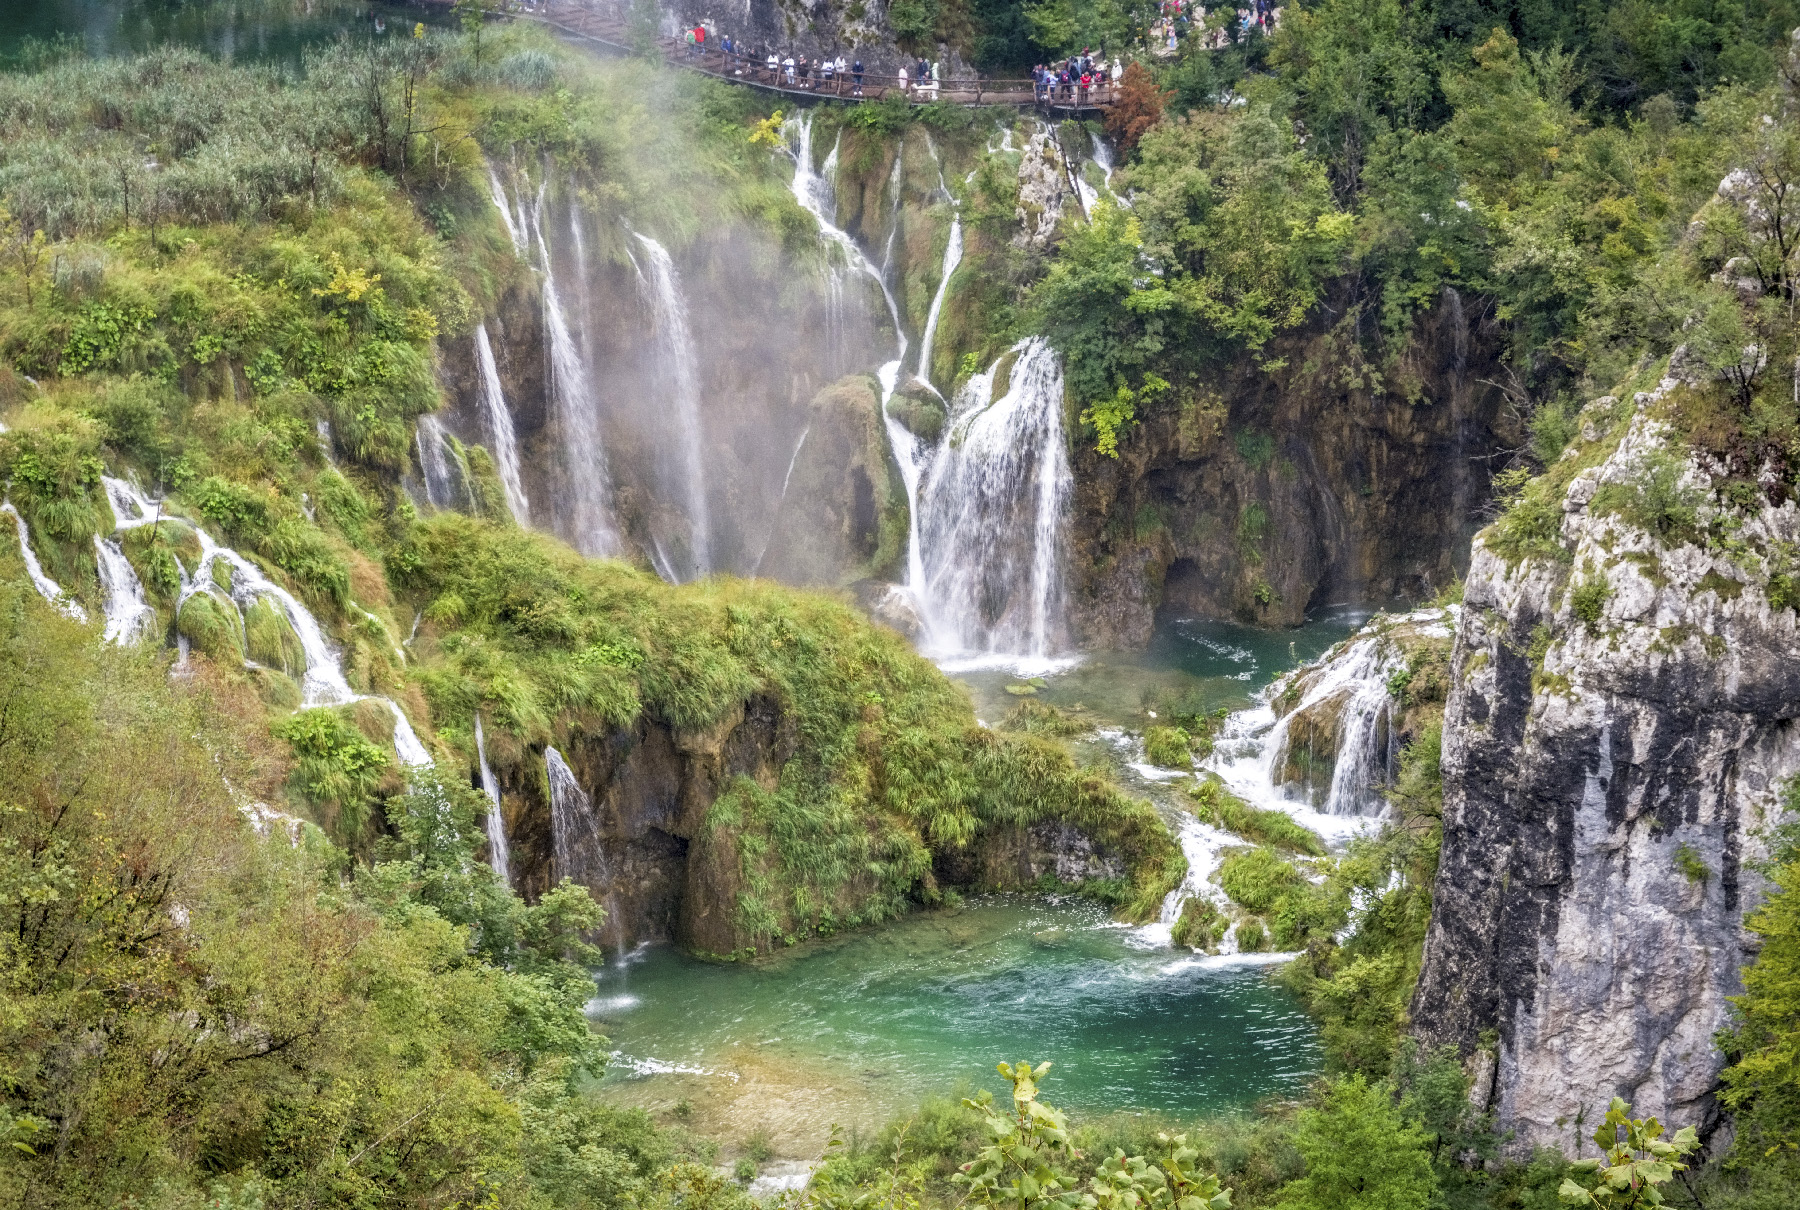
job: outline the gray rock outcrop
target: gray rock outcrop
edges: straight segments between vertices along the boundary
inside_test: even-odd
[[[1476,1077],[1476,1095],[1520,1151],[1547,1144],[1572,1152],[1615,1094],[1631,1102],[1634,1115],[1708,1129],[1718,1120],[1712,1094],[1724,1059],[1714,1044],[1754,945],[1742,922],[1764,893],[1753,868],[1782,787],[1800,765],[1800,642],[1794,609],[1770,604],[1770,583],[1800,535],[1800,514],[1792,501],[1740,511],[1713,505],[1708,470],[1675,451],[1656,412],[1661,394],[1684,387],[1673,379],[1632,405],[1600,400],[1583,415],[1584,441],[1558,469],[1563,488],[1560,544],[1567,556],[1505,560],[1490,529],[1476,540],[1455,647],[1444,735],[1444,834],[1434,913],[1411,1014],[1423,1041],[1458,1046]],[[1654,533],[1626,518],[1659,464],[1694,511],[1695,523]]]

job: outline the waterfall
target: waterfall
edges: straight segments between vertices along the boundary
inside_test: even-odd
[[[0,511],[11,516],[16,526],[22,557],[28,574],[36,590],[51,604],[71,619],[82,622],[88,621],[85,609],[44,572],[30,544],[29,526],[9,500],[0,502]]]
[[[1004,395],[992,397],[999,363],[972,379],[958,396],[949,429],[917,491],[919,578],[909,585],[920,603],[930,646],[940,657],[1009,656],[1043,660],[1055,654],[1063,595],[1063,522],[1073,484],[1063,428],[1063,382],[1059,361],[1046,342],[1036,337],[1019,342],[1007,356],[1015,358]]]
[[[871,263],[849,235],[835,225],[835,190],[829,178],[837,160],[839,147],[835,144],[826,162],[827,174],[823,176],[813,168],[812,133],[812,113],[802,110],[787,120],[782,127],[789,153],[795,161],[795,173],[790,186],[796,200],[818,223],[822,241],[838,249],[849,269],[872,277],[881,290],[894,326],[898,350],[895,361],[903,363],[908,344],[897,303],[883,273]]]
[[[102,539],[97,534],[94,538],[100,584],[105,594],[104,610],[105,622],[103,640],[122,646],[137,642],[155,629],[155,613],[146,601],[142,585],[117,539]]]
[[[917,377],[926,382],[931,382],[931,359],[936,329],[951,279],[960,264],[963,252],[963,237],[959,216],[953,216],[937,289],[930,306],[921,341]]]
[[[785,474],[780,493],[770,513],[770,528],[751,570],[751,576],[760,575],[760,569],[765,558],[776,528],[780,522],[780,510],[787,496],[793,474],[810,433],[810,423],[803,430],[797,442]]]
[[[547,747],[545,753],[546,771],[550,794],[554,869],[553,877],[559,880],[565,877],[584,883],[591,882],[586,862],[590,856],[603,867],[599,872],[604,878],[604,863],[599,849],[597,827],[591,800],[581,786],[560,752],[553,747]]]
[[[522,485],[516,436],[512,416],[507,406],[490,340],[484,323],[478,323],[475,334],[476,358],[481,381],[482,400],[496,465],[506,496],[508,507],[515,521],[522,525],[529,524],[529,502]]]
[[[523,256],[527,253],[528,243],[523,214],[516,219],[513,213],[505,191],[491,163],[486,166],[491,199],[502,220],[517,255]]]
[[[455,507],[459,484],[466,487],[466,473],[448,444],[447,435],[439,418],[432,413],[418,416],[415,427],[415,445],[419,456],[421,477],[429,504],[433,509],[444,510]]]
[[[1300,701],[1271,727],[1263,749],[1268,782],[1285,795],[1292,791],[1274,782],[1279,768],[1295,741],[1290,732],[1296,719],[1321,706],[1336,713],[1336,749],[1330,785],[1315,806],[1322,814],[1338,816],[1379,815],[1386,809],[1379,787],[1387,781],[1385,745],[1378,738],[1388,731],[1393,700],[1387,678],[1405,667],[1405,658],[1398,648],[1375,637],[1360,637],[1316,667],[1316,674],[1304,680]],[[1299,787],[1302,799],[1317,797],[1311,787]]]
[[[551,249],[543,228],[545,189],[540,186],[528,225],[537,245],[542,276],[542,302],[550,355],[551,398],[557,431],[561,441],[568,500],[567,536],[577,548],[587,555],[613,555],[622,548],[611,512],[611,484],[601,437],[601,420],[586,358],[582,356],[567,321],[559,293]]]
[[[649,273],[632,257],[641,291],[654,319],[659,376],[665,383],[675,432],[660,431],[674,439],[675,449],[666,448],[666,441],[659,441],[659,476],[666,488],[665,495],[683,498],[688,524],[688,549],[694,578],[712,572],[711,537],[703,463],[704,443],[700,414],[698,357],[690,328],[688,308],[671,257],[662,244],[645,234],[630,232],[644,247]]]
[[[489,864],[501,882],[510,887],[509,852],[502,811],[500,786],[486,759],[482,718],[478,712],[475,716],[474,728],[479,770],[482,788],[491,803],[486,820],[486,833],[489,845]]]

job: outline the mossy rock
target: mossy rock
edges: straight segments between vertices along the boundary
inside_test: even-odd
[[[275,601],[265,597],[254,602],[244,615],[246,652],[249,659],[270,669],[278,671],[291,678],[303,675],[305,668],[304,650],[285,613]]]
[[[886,404],[888,414],[916,437],[934,447],[941,439],[947,420],[947,410],[943,401],[934,393],[917,384],[916,381],[896,393]]]
[[[208,589],[193,594],[180,606],[176,623],[178,633],[189,640],[194,649],[221,663],[240,664],[244,658],[244,646],[239,617],[235,607]]]
[[[1268,934],[1261,920],[1253,918],[1241,921],[1236,927],[1235,932],[1239,951],[1245,953],[1264,952],[1268,947]]]
[[[1183,902],[1181,913],[1171,930],[1171,939],[1174,944],[1198,950],[1214,951],[1226,926],[1213,900],[1201,895],[1196,895]]]
[[[190,529],[177,523],[165,521],[154,527],[146,526],[126,531],[121,536],[121,547],[149,597],[162,604],[173,605],[179,594],[186,567],[196,566],[201,553]]]
[[[247,670],[262,701],[272,709],[285,712],[299,709],[303,700],[303,692],[294,679],[282,672],[270,667],[258,667]]]
[[[1178,727],[1156,726],[1148,729],[1145,736],[1145,748],[1146,758],[1149,763],[1162,768],[1181,769],[1191,768],[1192,760],[1188,733]]]

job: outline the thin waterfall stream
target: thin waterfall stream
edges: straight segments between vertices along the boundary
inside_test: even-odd
[[[675,425],[659,430],[658,469],[666,494],[681,501],[687,522],[686,544],[690,574],[681,578],[690,579],[711,574],[713,567],[711,531],[703,461],[704,435],[701,419],[698,356],[690,325],[688,307],[671,256],[661,242],[634,230],[629,234],[641,244],[649,271],[632,255],[639,286],[653,318],[657,369]]]
[[[522,483],[516,433],[511,412],[507,404],[486,324],[477,323],[475,334],[476,361],[481,382],[483,412],[493,449],[494,461],[506,495],[508,507],[515,521],[522,525],[529,524],[530,504]]]
[[[502,811],[501,790],[497,779],[489,765],[485,753],[485,739],[481,715],[477,711],[474,721],[474,730],[481,787],[490,804],[485,823],[485,830],[489,845],[489,863],[495,874],[504,885],[511,885],[509,848]]]

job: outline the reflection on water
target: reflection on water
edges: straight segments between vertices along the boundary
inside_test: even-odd
[[[755,966],[707,964],[658,947],[604,973],[592,1012],[619,1052],[609,1082],[675,1071],[749,1077],[772,1067],[876,1075],[889,1113],[969,1079],[999,1089],[993,1065],[1000,1060],[1055,1060],[1054,1103],[1091,1111],[1131,1108],[1188,1113],[1241,1107],[1266,1094],[1294,1091],[1318,1066],[1312,1023],[1261,969],[1134,945],[1136,931],[1118,926],[1096,905],[1008,896],[976,900],[960,911],[920,915],[880,930],[857,933]]]
[[[85,53],[94,57],[128,54],[169,43],[195,47],[223,58],[298,64],[305,49],[343,36],[372,34],[379,20],[389,33],[410,31],[414,22],[439,25],[451,22],[448,6],[353,0],[12,0],[5,6],[7,20],[0,24],[0,61],[16,56],[29,39],[45,43],[62,37],[78,40]]]

